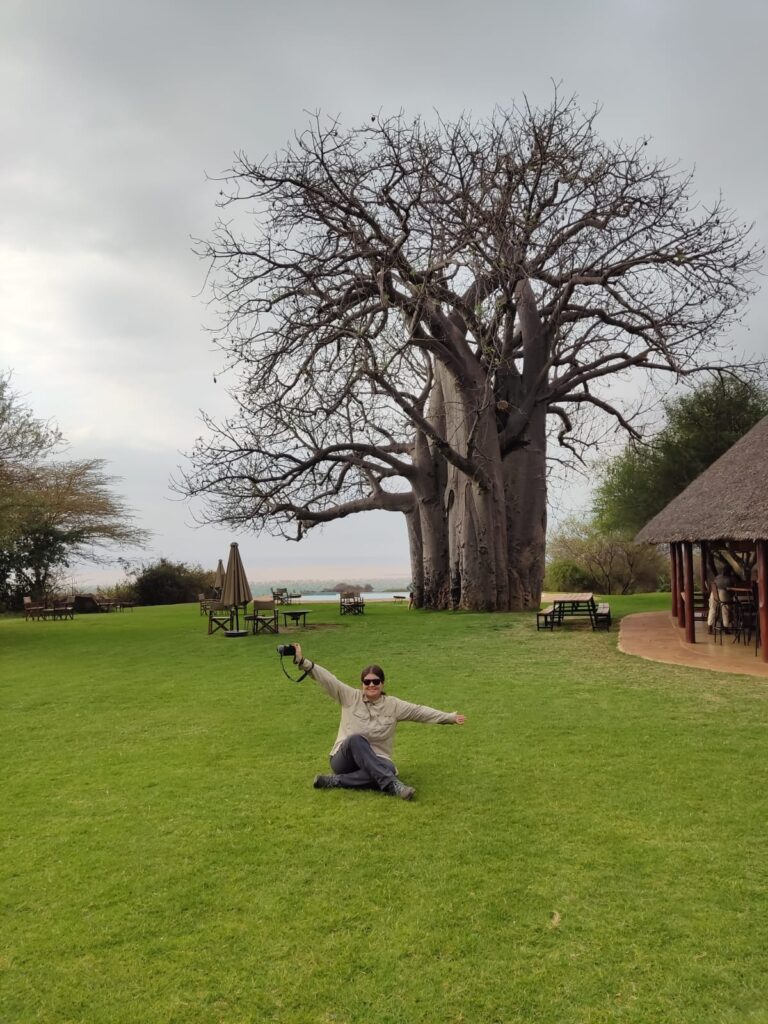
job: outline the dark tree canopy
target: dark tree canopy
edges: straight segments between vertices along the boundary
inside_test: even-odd
[[[192,455],[193,469],[178,483],[185,494],[207,498],[204,518],[298,537],[317,524],[371,508],[396,510],[407,516],[416,603],[434,607],[517,608],[537,605],[544,571],[547,457],[581,458],[595,442],[597,416],[631,432],[635,408],[612,386],[617,377],[668,372],[680,377],[734,360],[718,343],[743,310],[761,254],[746,241],[748,231],[719,200],[709,209],[695,203],[691,176],[648,155],[647,142],[605,144],[595,132],[595,114],[557,96],[546,110],[517,105],[479,122],[464,116],[454,123],[378,117],[353,130],[319,117],[279,155],[256,165],[241,154],[222,184],[221,203],[228,217],[199,251],[210,263],[213,302],[221,319],[216,336],[237,376],[235,414],[225,423],[211,422]]]
[[[674,498],[768,413],[768,388],[725,375],[717,378],[663,405],[667,423],[648,443],[629,442],[623,453],[606,465],[594,499],[596,521],[603,530],[621,530],[633,536]]]

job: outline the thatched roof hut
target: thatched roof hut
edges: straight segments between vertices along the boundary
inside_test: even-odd
[[[694,595],[692,545],[701,545],[703,555],[706,546],[739,548],[748,545],[756,554],[759,623],[763,660],[768,662],[768,417],[764,417],[637,533],[635,540],[640,543],[669,543],[672,561],[672,585],[673,613],[686,631],[686,640],[695,642],[694,599],[686,601],[685,595]],[[703,573],[706,560],[702,557]]]
[[[768,415],[760,421],[651,520],[637,535],[635,540],[642,543],[707,542],[768,539]]]

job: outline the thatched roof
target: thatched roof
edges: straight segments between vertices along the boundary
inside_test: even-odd
[[[636,536],[636,542],[656,543],[768,539],[768,416],[761,420],[648,523]]]

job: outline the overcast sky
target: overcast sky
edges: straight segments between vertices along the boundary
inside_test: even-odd
[[[103,456],[120,482],[117,488],[154,536],[144,558],[161,555],[213,567],[237,538],[250,579],[409,576],[405,528],[401,515],[378,513],[332,525],[301,544],[190,526],[190,510],[167,490],[168,477],[200,431],[199,409],[220,414],[227,410],[226,379],[213,383],[221,360],[203,326],[212,319],[204,304],[204,265],[193,255],[191,237],[209,237],[216,218],[216,186],[205,178],[225,170],[238,149],[257,159],[278,149],[318,109],[356,125],[375,112],[451,116],[466,110],[479,117],[526,94],[535,102],[548,103],[554,79],[586,105],[603,104],[597,130],[608,139],[651,135],[654,152],[696,169],[699,197],[714,200],[720,190],[765,245],[768,235],[766,104],[768,5],[762,2],[540,0],[371,2],[231,0],[210,1],[4,0],[0,6],[0,85],[2,92],[0,167],[0,366],[13,368],[15,385],[40,416],[56,418],[75,457]],[[768,353],[768,299],[764,291],[751,305],[746,327],[728,342],[751,352]],[[553,494],[555,516],[584,497],[583,485]],[[106,580],[104,573],[84,568],[81,582]]]

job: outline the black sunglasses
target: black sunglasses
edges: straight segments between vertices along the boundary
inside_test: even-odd
[[[363,684],[368,686],[377,685],[382,685],[382,681],[377,678],[371,679],[363,679]]]

